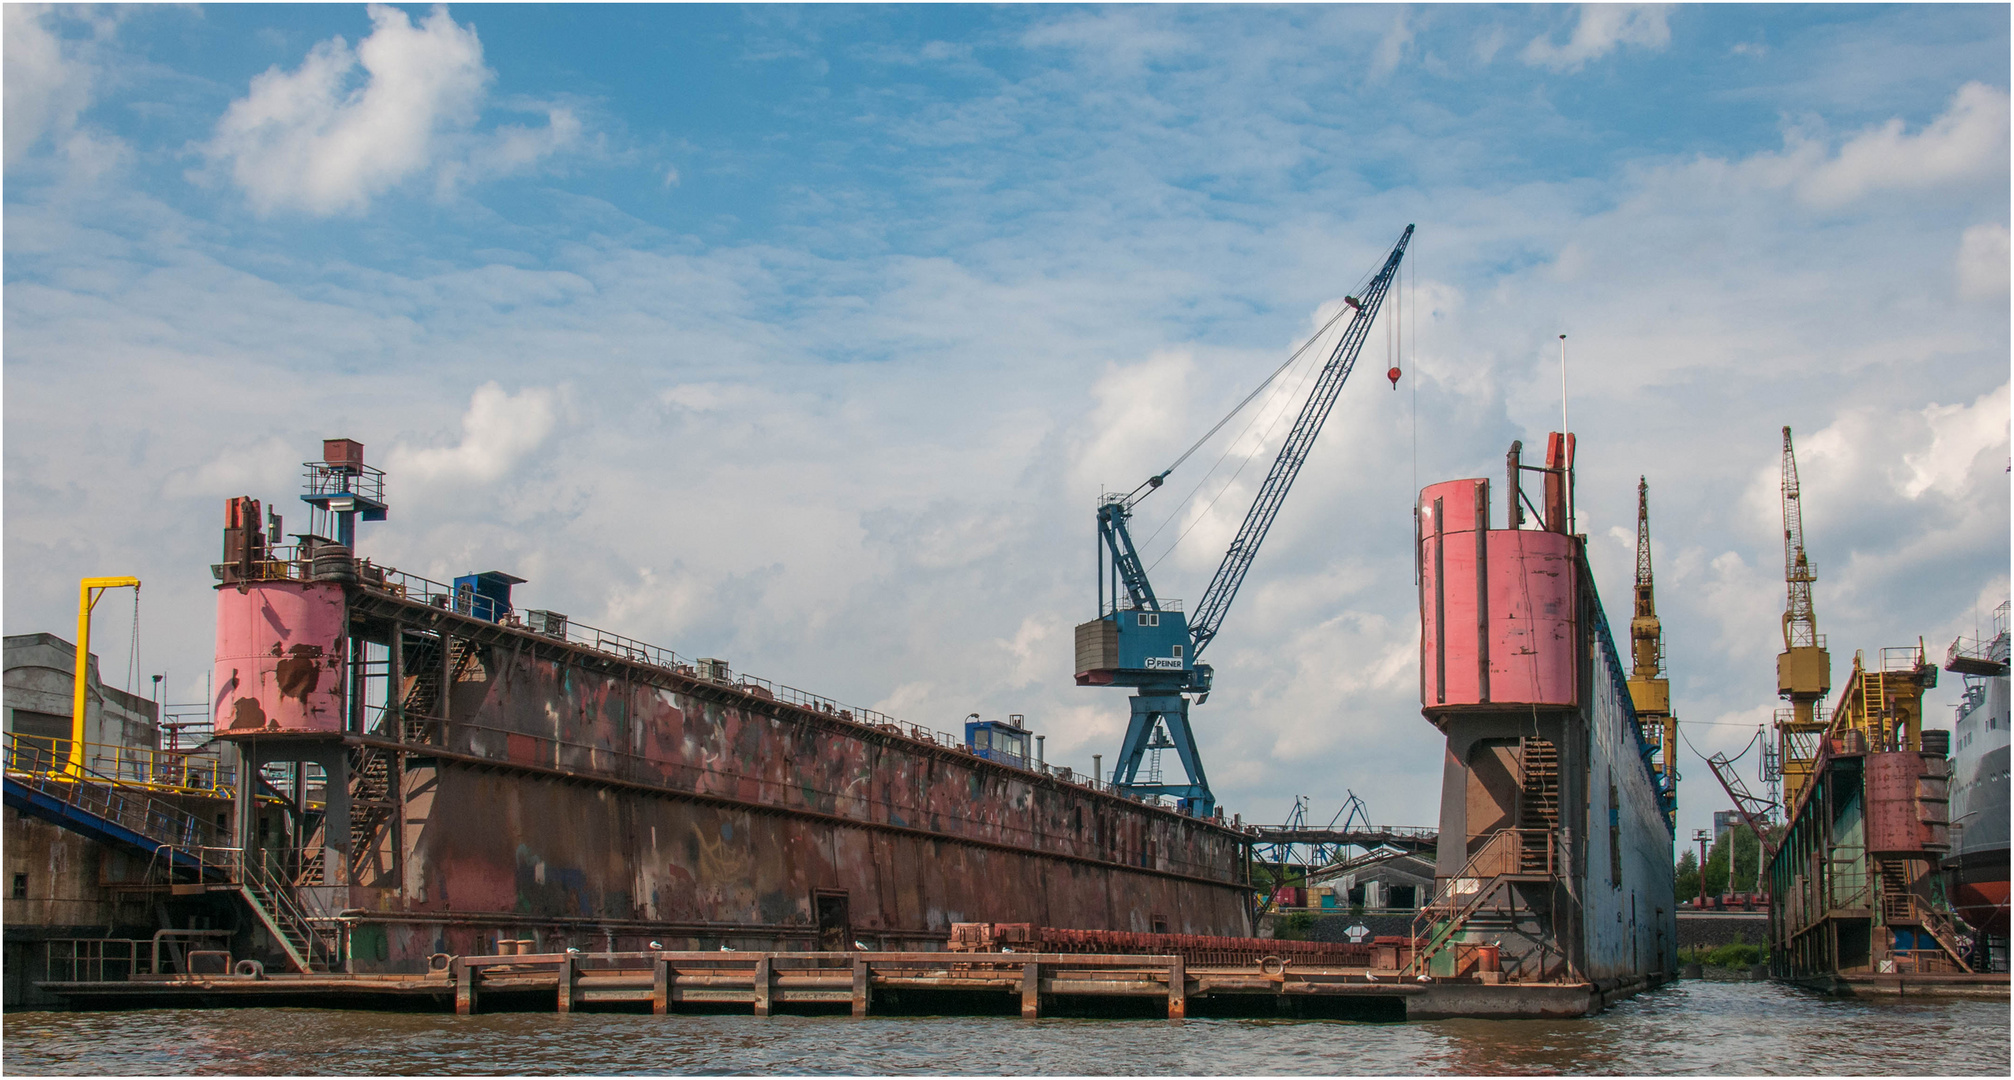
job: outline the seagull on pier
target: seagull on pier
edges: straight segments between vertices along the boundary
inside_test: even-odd
[[[575,947],[570,946],[565,949],[566,955],[576,955],[580,954],[581,950]]]
[[[719,948],[719,951],[728,952],[737,951],[730,946],[723,943]]]
[[[870,947],[865,943],[856,938],[853,943],[854,948],[859,951],[872,951]]]
[[[664,947],[660,941],[653,940],[648,943],[648,948],[654,951],[661,951]]]

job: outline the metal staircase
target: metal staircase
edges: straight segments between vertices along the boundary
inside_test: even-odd
[[[400,734],[402,742],[430,744],[439,718],[439,708],[444,698],[443,670],[447,673],[448,682],[459,680],[466,671],[476,652],[475,643],[467,639],[452,639],[446,664],[442,664],[440,639],[421,637],[404,669],[412,674],[412,684],[402,701]]]
[[[350,863],[352,880],[358,880],[376,852],[384,830],[394,822],[399,801],[397,751],[381,746],[366,745],[353,748],[350,754]],[[453,639],[445,666],[441,661],[440,642],[437,638],[417,639],[407,670],[413,672],[410,687],[405,691],[396,715],[388,718],[379,731],[407,744],[433,745],[443,696],[443,668],[451,681],[461,677],[476,655],[475,643],[466,639]]]
[[[1512,885],[1519,882],[1548,883],[1555,877],[1557,854],[1551,830],[1504,829],[1490,835],[1456,878],[1446,879],[1434,901],[1422,907],[1413,924],[1414,956],[1405,971],[1409,974],[1424,974],[1434,957],[1455,943],[1456,936],[1464,932],[1493,930],[1517,931],[1516,894],[1512,889],[1508,907],[1495,902]]]
[[[1882,921],[1890,927],[1911,926],[1919,928],[1935,940],[1959,971],[1968,973],[1972,971],[1957,940],[1957,931],[1948,916],[1920,900],[1910,888],[1910,865],[1907,860],[1883,859],[1877,861]]]
[[[280,871],[268,851],[260,850],[255,858],[237,859],[235,885],[246,903],[287,957],[291,968],[301,973],[332,970],[341,964],[340,932],[316,927],[299,903],[294,885]]]
[[[1520,740],[1519,753],[1522,788],[1519,803],[1518,830],[1522,838],[1518,866],[1520,873],[1549,873],[1553,837],[1559,825],[1559,767],[1557,746],[1543,738],[1525,737]]]
[[[1560,808],[1559,754],[1554,743],[1538,737],[1523,737],[1517,746],[1520,782],[1516,827],[1495,832],[1476,850],[1457,877],[1445,881],[1441,893],[1418,913],[1413,926],[1414,954],[1408,973],[1424,973],[1434,958],[1455,943],[1457,936],[1465,932],[1519,933],[1515,883],[1549,883],[1557,876],[1557,836]],[[1498,900],[1508,893],[1508,904]]]

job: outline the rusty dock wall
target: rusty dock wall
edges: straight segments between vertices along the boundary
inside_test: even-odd
[[[227,584],[219,589],[218,715],[249,762],[312,761],[326,773],[323,805],[262,826],[259,808],[242,805],[238,826],[246,847],[290,847],[303,906],[340,936],[340,964],[354,971],[421,971],[429,954],[486,954],[499,937],[612,951],[658,941],[672,947],[795,950],[850,947],[856,938],[883,948],[939,948],[952,923],[983,920],[1103,929],[1242,936],[1250,933],[1245,838],[1237,831],[920,737],[914,730],[825,706],[780,700],[775,689],[638,652],[632,655],[453,611],[390,584],[286,579]]]

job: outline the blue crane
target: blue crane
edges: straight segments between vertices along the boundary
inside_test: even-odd
[[[1128,795],[1173,795],[1185,813],[1213,817],[1216,808],[1188,721],[1191,694],[1200,705],[1210,692],[1214,669],[1199,660],[1215,636],[1358,356],[1415,229],[1409,224],[1361,295],[1344,298],[1348,321],[1191,620],[1186,617],[1180,602],[1157,597],[1126,525],[1134,506],[1162,484],[1182,459],[1128,493],[1104,496],[1098,509],[1099,557],[1099,617],[1075,627],[1077,685],[1135,687],[1129,727],[1111,780]],[[1188,782],[1167,784],[1155,773],[1143,779],[1138,775],[1148,750],[1174,748]]]

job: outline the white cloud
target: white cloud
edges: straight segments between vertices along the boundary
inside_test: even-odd
[[[556,426],[556,392],[546,388],[527,388],[514,395],[506,393],[496,382],[490,382],[476,389],[462,421],[462,440],[455,446],[413,449],[402,445],[394,448],[387,458],[389,469],[422,484],[489,484],[501,478],[546,441]]]
[[[1536,36],[1524,50],[1523,57],[1527,64],[1565,72],[1578,71],[1588,62],[1626,45],[1658,50],[1668,45],[1670,38],[1668,23],[1669,4],[1631,5],[1602,3],[1581,5],[1572,35],[1564,45],[1555,44],[1549,35]]]
[[[114,136],[80,125],[79,118],[92,101],[98,76],[95,49],[122,16],[91,9],[57,9],[41,4],[8,4],[0,14],[4,43],[4,135],[4,165],[10,168],[45,141],[60,151],[73,179],[95,179],[127,156],[127,146]],[[91,37],[66,40],[54,25],[60,20],[89,25]]]
[[[1983,83],[1971,82],[1958,89],[1947,111],[1917,134],[1907,134],[1902,119],[1896,118],[1852,137],[1831,157],[1810,162],[1811,146],[1793,147],[1792,154],[1804,156],[1811,166],[1797,178],[1797,191],[1806,202],[1823,207],[1838,207],[1868,194],[1888,190],[1919,190],[1988,175],[2005,176],[2008,165],[2009,95]]]
[[[176,470],[167,476],[162,492],[169,497],[191,496],[221,498],[247,494],[263,495],[283,491],[295,481],[303,455],[303,448],[277,436],[269,436],[252,443],[231,446],[201,465]]]
[[[1902,486],[1903,494],[1912,500],[1931,490],[1950,497],[1962,497],[1971,477],[1973,461],[1983,452],[1999,449],[2003,458],[2009,441],[2009,386],[2005,384],[1967,405],[1931,405],[1921,411],[1932,437],[1929,447],[1905,455],[1904,460],[1912,475]]]
[[[44,5],[8,4],[0,12],[0,19],[4,19],[4,160],[10,166],[46,135],[68,131],[89,101],[92,78],[88,67],[65,54],[64,44],[44,21],[49,9]]]
[[[544,128],[507,125],[485,135],[472,134],[492,78],[474,28],[458,24],[439,6],[416,27],[400,8],[371,5],[372,33],[353,49],[341,36],[319,43],[293,72],[275,66],[253,79],[247,96],[231,104],[204,150],[214,164],[229,163],[231,176],[261,215],[290,208],[320,215],[363,211],[373,198],[432,169],[444,191],[471,177],[517,171],[576,142],[582,125],[571,109],[549,106]]]
[[[1989,223],[1967,227],[1962,237],[1957,259],[1957,275],[1960,296],[1967,299],[1998,300],[2002,305],[2006,302],[2010,285],[2010,240],[2008,226]]]

